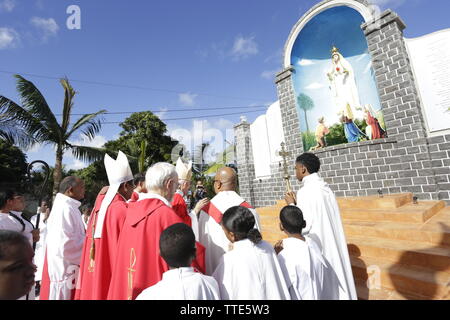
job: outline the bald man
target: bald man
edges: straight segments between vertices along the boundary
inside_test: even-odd
[[[260,229],[259,217],[255,210],[241,197],[235,192],[237,184],[237,174],[232,168],[226,167],[219,169],[214,179],[214,189],[216,196],[204,207],[199,216],[199,241],[206,249],[206,274],[211,275],[219,263],[222,256],[228,251],[231,244],[227,238],[220,224],[224,212],[228,209],[234,206],[243,206],[249,208],[255,217],[255,228]]]

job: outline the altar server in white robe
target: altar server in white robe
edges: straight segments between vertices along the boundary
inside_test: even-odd
[[[220,224],[224,212],[228,209],[234,206],[242,206],[248,208],[253,215],[255,220],[255,228],[260,230],[259,216],[253,208],[239,195],[235,191],[237,184],[237,174],[231,167],[224,167],[219,169],[214,179],[214,190],[216,194],[206,206],[200,212],[198,225],[199,231],[199,241],[206,249],[206,274],[211,275],[217,266],[221,258],[228,250],[230,242],[225,235]]]
[[[42,200],[40,205],[38,208],[36,215],[32,216],[31,221],[35,227],[39,216],[39,222],[40,240],[36,243],[35,254],[35,264],[37,267],[37,271],[35,275],[35,280],[39,283],[42,279],[42,273],[45,255],[45,249],[47,229],[47,221],[50,213],[50,209],[48,205],[49,201],[47,200]]]
[[[141,294],[137,296],[136,300],[220,300],[220,295],[218,285],[214,278],[194,271],[190,266],[196,255],[196,244],[194,232],[189,226],[183,223],[178,223],[169,227],[162,232],[159,243],[161,257],[166,261],[170,269],[164,273],[161,281],[154,285],[144,290]]]
[[[295,206],[285,206],[280,213],[280,229],[289,237],[276,243],[275,250],[277,252],[279,261],[287,282],[292,300],[320,300],[322,294],[324,275],[327,265],[323,257],[319,247],[311,238],[301,235],[303,229],[306,225],[301,210]]]
[[[346,239],[343,227],[339,209],[335,196],[326,182],[319,176],[318,172],[320,168],[320,161],[318,157],[311,153],[305,153],[297,157],[295,166],[296,172],[296,176],[299,181],[303,182],[303,186],[298,190],[296,198],[294,192],[287,193],[285,199],[288,204],[295,204],[300,208],[303,213],[306,224],[302,234],[307,235],[316,241],[319,245],[326,260],[332,267],[337,277],[338,283],[332,284],[332,277],[329,277],[322,296],[323,299],[356,300],[357,296],[349,256]]]
[[[70,176],[63,179],[60,185],[59,192],[56,196],[54,202],[50,215],[47,221],[46,255],[41,287],[41,300],[69,300],[73,299],[77,274],[78,274],[85,234],[85,230],[79,208],[85,193],[85,186],[83,180],[74,176]]]
[[[247,208],[240,206],[236,206],[225,211],[222,221],[222,226],[226,236],[232,244],[232,249],[222,256],[221,260],[213,275],[219,284],[220,294],[223,300],[290,300],[290,294],[282,271],[275,252],[272,246],[268,243],[262,240],[260,232],[254,228],[255,224],[255,219],[253,214]]]

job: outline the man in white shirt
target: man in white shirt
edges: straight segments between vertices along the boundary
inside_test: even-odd
[[[296,176],[299,181],[303,182],[303,186],[299,189],[296,198],[294,192],[287,193],[285,199],[288,205],[295,204],[300,208],[303,213],[306,222],[306,226],[302,233],[314,239],[319,245],[326,260],[331,266],[337,276],[338,282],[334,285],[329,281],[322,294],[322,299],[357,300],[356,290],[344,231],[338,205],[334,194],[326,182],[319,176],[318,172],[320,168],[320,161],[318,157],[311,153],[305,153],[297,157],[295,166],[296,172]]]
[[[85,188],[83,180],[74,176],[64,178],[60,185],[59,192],[56,196],[54,202],[47,224],[46,255],[42,279],[40,300],[69,300],[73,299],[74,292],[81,258],[83,243],[85,236],[85,229],[79,209],[81,204],[80,200],[84,199]]]
[[[155,285],[144,290],[135,300],[219,300],[220,298],[218,285],[215,279],[197,272],[190,266],[196,255],[196,245],[195,236],[191,228],[183,223],[178,223],[169,227],[162,232],[159,243],[160,253],[169,266],[170,270],[166,271],[163,275],[162,280]]]

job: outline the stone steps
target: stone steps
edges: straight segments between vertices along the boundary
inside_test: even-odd
[[[409,223],[383,222],[378,222],[356,221],[348,220],[344,222],[344,230],[347,237],[354,236],[360,236],[400,240],[410,240],[428,243],[431,245],[450,246],[450,230],[446,230],[443,228],[433,228],[427,229],[423,227],[418,230],[417,225]]]
[[[389,299],[412,299],[416,300],[421,299],[441,299],[449,294],[450,286],[450,276],[448,273],[436,271],[431,269],[400,265],[379,258],[357,257],[351,256],[351,261],[353,273],[358,290],[358,297],[362,299],[367,299],[367,294],[380,295],[390,293],[389,297],[383,297]],[[368,271],[370,274],[370,288],[367,287]],[[377,279],[379,279],[378,286],[377,288]]]
[[[406,193],[404,194],[386,195],[382,197],[378,196],[354,197],[347,197],[337,198],[338,204],[341,210],[346,209],[365,209],[369,208],[388,209],[393,209],[398,208],[413,201],[413,197],[412,193]]]
[[[347,236],[348,249],[351,256],[362,256],[370,258],[381,258],[390,262],[405,265],[429,268],[435,270],[449,273],[450,279],[450,247],[432,246],[426,243],[411,241],[365,237]]]
[[[405,222],[423,224],[446,206],[444,201],[421,201],[416,204],[410,203],[398,208],[382,209],[368,207],[364,209],[363,208],[341,209],[341,216],[343,220],[374,221],[378,221]]]
[[[338,198],[345,233],[346,237],[359,299],[366,300],[389,300],[450,299],[450,207],[445,207],[445,203],[441,201],[419,201],[417,205],[412,203],[412,194],[393,195],[362,197]],[[285,204],[283,200],[279,200],[274,206],[257,209],[261,222],[263,239],[273,244],[286,236],[279,228],[279,212]],[[371,275],[374,269],[380,272],[381,288],[367,287],[368,271]]]

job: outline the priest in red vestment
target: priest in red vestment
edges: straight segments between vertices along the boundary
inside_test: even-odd
[[[159,282],[162,278],[162,274],[170,268],[159,254],[159,241],[162,231],[176,223],[184,222],[172,209],[170,203],[178,186],[178,176],[173,165],[166,163],[157,163],[148,169],[146,176],[147,193],[138,201],[129,203],[126,219],[119,238],[117,253],[108,295],[109,300],[133,300],[145,289]]]
[[[112,269],[115,259],[118,240],[127,212],[127,202],[130,198],[134,189],[133,176],[126,155],[120,151],[116,160],[113,160],[109,155],[105,155],[105,165],[110,185],[95,220],[91,223],[91,234],[93,233],[94,242],[90,241],[91,245],[89,249],[89,256],[84,259],[84,265],[81,266],[84,273],[93,274],[90,276],[82,276],[79,288],[80,293],[77,297],[83,300],[106,300],[108,293]]]
[[[209,199],[205,198],[199,201],[191,212],[189,212],[184,198],[187,194],[191,185],[192,171],[192,161],[186,164],[179,158],[176,164],[176,171],[178,175],[179,186],[174,196],[171,204],[174,211],[183,221],[186,224],[192,228],[196,239],[197,257],[193,262],[193,267],[202,273],[205,273],[205,247],[197,241],[199,240],[198,233],[198,215],[201,210],[209,201]]]

